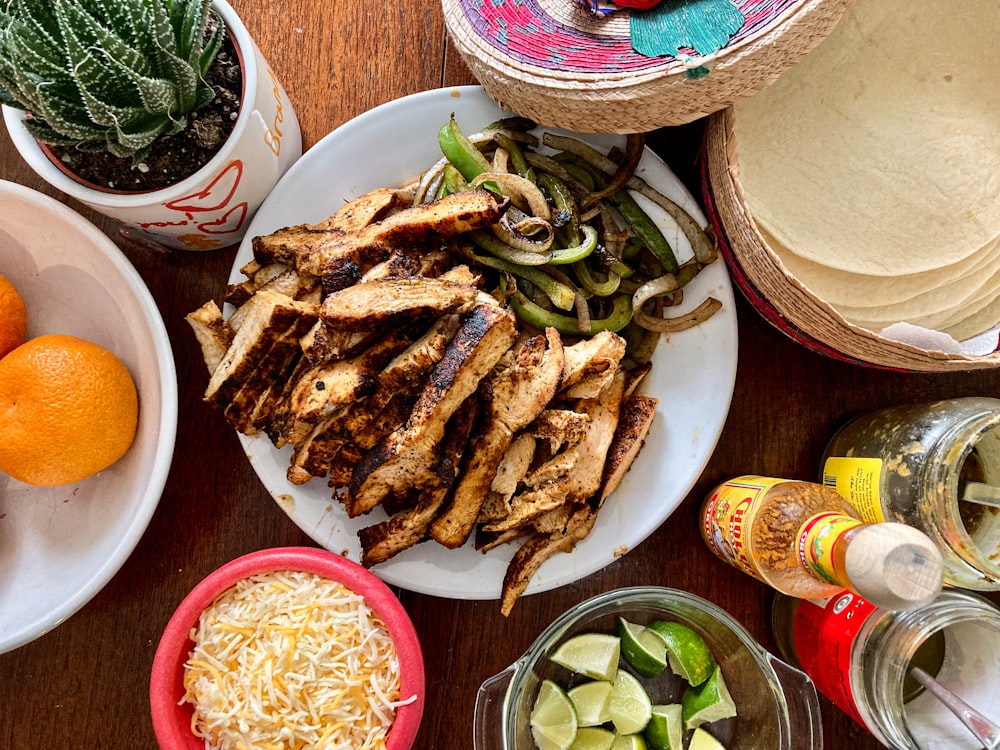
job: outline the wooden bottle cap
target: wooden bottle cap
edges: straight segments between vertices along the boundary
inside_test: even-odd
[[[858,530],[851,539],[845,557],[845,568],[852,587],[856,592],[877,606],[893,610],[910,609],[925,605],[935,598],[941,590],[943,581],[943,560],[939,549],[922,531],[904,524],[887,522],[868,525]]]

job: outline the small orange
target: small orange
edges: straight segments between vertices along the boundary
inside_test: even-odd
[[[29,340],[0,360],[0,470],[26,483],[43,486],[55,486],[77,482],[110,466],[125,454],[135,438],[138,413],[138,398],[135,384],[127,368],[116,355],[95,343],[69,335],[49,334]]]
[[[27,310],[24,301],[12,283],[2,275],[0,275],[0,358],[24,342],[27,329]]]

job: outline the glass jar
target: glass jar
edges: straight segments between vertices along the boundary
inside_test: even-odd
[[[810,676],[819,691],[877,738],[884,746],[901,750],[977,750],[983,746],[942,703],[907,674],[912,663],[937,679],[943,686],[994,721],[1000,721],[1000,625],[1000,612],[989,602],[973,593],[948,589],[929,605],[899,613],[879,609],[849,591],[826,600],[808,601],[777,595],[772,620],[776,642],[784,659]]]
[[[857,417],[840,429],[828,444],[823,457],[823,482],[847,498],[865,521],[898,521],[922,530],[940,547],[945,563],[945,582],[959,587],[984,591],[1000,589],[1000,506],[970,500],[977,495],[1000,502],[1000,399],[981,397],[970,397],[886,408]]]

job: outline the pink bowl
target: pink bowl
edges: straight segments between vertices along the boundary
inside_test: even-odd
[[[150,684],[150,702],[154,732],[162,750],[204,750],[204,742],[193,735],[190,729],[193,710],[190,704],[180,702],[184,694],[182,681],[184,665],[194,645],[190,637],[191,629],[196,626],[201,613],[222,593],[244,578],[273,571],[303,571],[331,579],[362,595],[368,605],[383,621],[395,645],[400,667],[402,697],[417,696],[413,702],[399,708],[387,739],[387,750],[409,750],[416,736],[423,712],[425,693],[425,675],[421,647],[412,623],[399,601],[387,585],[361,566],[339,555],[317,548],[288,547],[263,550],[245,555],[222,566],[203,579],[183,600],[167,624],[153,660]]]

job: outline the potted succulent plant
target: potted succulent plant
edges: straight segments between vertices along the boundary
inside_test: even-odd
[[[287,95],[234,10],[221,0],[9,0],[0,11],[0,98],[11,139],[30,166],[51,185],[119,222],[124,236],[152,247],[211,249],[240,241],[255,211],[281,175],[302,154],[299,126]],[[196,157],[186,164],[180,156]]]

